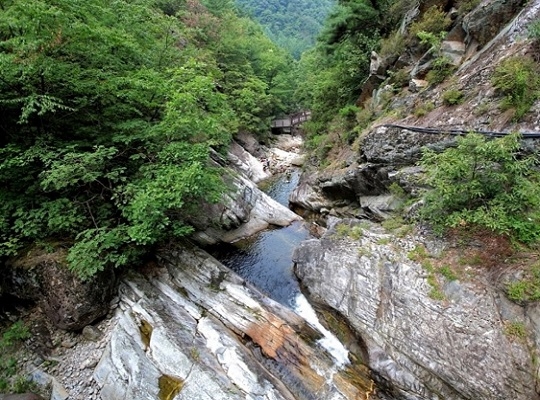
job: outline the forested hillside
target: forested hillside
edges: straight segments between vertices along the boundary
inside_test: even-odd
[[[28,244],[36,242],[46,248],[67,247],[69,264],[81,277],[87,277],[108,266],[119,266],[131,263],[165,237],[187,235],[191,230],[188,221],[201,201],[217,201],[225,188],[218,169],[209,162],[210,153],[225,151],[232,136],[238,131],[265,132],[271,115],[286,111],[290,97],[289,57],[266,37],[259,25],[247,18],[238,17],[231,2],[207,1],[205,6],[198,1],[164,0],[88,0],[81,2],[69,0],[8,0],[0,8],[0,187],[0,258],[16,254]]]
[[[329,12],[335,4],[335,0],[236,0],[240,9],[253,15],[266,29],[271,38],[280,46],[288,50],[295,58],[299,58],[301,54],[315,44],[315,40],[320,31]]]
[[[540,97],[537,76],[540,67],[538,63],[539,21],[537,17],[512,38],[521,46],[481,65],[484,76],[481,84],[462,71],[467,63],[480,62],[474,57],[524,6],[519,2],[505,3],[505,19],[501,17],[500,3],[465,0],[412,3],[404,0],[371,1],[367,0],[340,0],[328,19],[315,48],[305,53],[299,63],[299,84],[297,98],[305,108],[312,110],[312,120],[303,126],[307,132],[307,146],[319,163],[318,168],[340,169],[349,167],[350,159],[345,162],[346,155],[362,154],[366,136],[377,131],[372,127],[390,124],[434,129],[441,134],[451,126],[461,132],[476,131],[503,136],[508,132],[536,132],[538,124],[534,107]],[[424,151],[421,160],[426,171],[425,184],[434,189],[423,197],[425,205],[422,217],[441,230],[466,226],[480,227],[523,243],[537,242],[540,237],[538,223],[540,219],[538,181],[538,150],[527,150],[532,154],[520,155],[521,144],[519,136],[509,136],[495,141],[488,141],[482,136],[471,136],[456,142],[457,149],[441,153]],[[393,188],[386,182],[382,185],[386,191],[404,191],[396,181]],[[382,137],[378,147],[393,146],[392,139]],[[355,175],[356,167],[351,167],[351,171],[341,172],[344,176]],[[345,193],[350,189],[332,188],[337,193]],[[351,198],[358,198],[373,193],[357,193]],[[496,165],[495,170],[485,165]]]
[[[348,105],[354,105],[360,93],[362,85],[369,74],[371,50],[378,50],[380,38],[393,29],[410,7],[406,2],[399,0],[386,0],[377,2],[365,0],[340,0],[326,21],[316,47],[302,56],[299,74],[304,77],[300,82],[298,97],[306,106],[314,111],[315,121],[320,123],[319,131],[323,130],[326,123],[343,108]],[[344,109],[345,115],[348,110]]]

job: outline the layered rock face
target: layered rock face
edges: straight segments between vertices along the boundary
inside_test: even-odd
[[[207,245],[222,242],[231,243],[253,235],[267,228],[271,225],[280,226],[287,226],[297,220],[302,220],[299,216],[267,195],[257,187],[256,182],[269,177],[271,173],[263,168],[261,161],[249,153],[238,144],[233,143],[226,165],[228,169],[224,178],[228,183],[230,190],[218,204],[204,204],[198,217],[192,217],[191,222],[197,231],[192,238],[200,244]],[[281,168],[285,168],[291,165],[299,156],[295,153],[275,148],[265,150],[272,155]]]
[[[351,220],[340,222],[333,220],[331,229],[319,240],[307,240],[295,252],[296,271],[311,300],[342,315],[366,343],[370,366],[379,378],[379,383],[400,399],[423,399],[528,400],[540,398],[536,392],[537,368],[533,360],[536,350],[529,348],[525,342],[509,335],[504,327],[515,320],[529,327],[523,311],[509,304],[502,294],[485,282],[480,271],[478,277],[467,282],[444,281],[441,288],[444,298],[438,301],[429,295],[432,289],[428,280],[429,273],[417,262],[411,261],[407,255],[416,246],[427,242],[418,238],[398,239],[387,234],[384,230]],[[354,240],[341,234],[349,228],[362,231],[360,239]],[[344,223],[348,228],[335,228]]]
[[[362,142],[361,154],[344,169],[303,174],[301,184],[291,193],[290,202],[303,208],[317,212],[334,209],[336,215],[371,217],[380,220],[385,219],[388,212],[395,210],[399,203],[398,199],[394,198],[388,188],[394,181],[407,192],[413,193],[421,186],[418,180],[421,169],[414,166],[420,158],[424,147],[439,151],[455,144],[455,137],[416,132],[395,126],[381,126],[373,129],[367,134]]]
[[[366,367],[357,365],[338,372],[330,356],[314,344],[320,335],[294,313],[264,296],[203,251],[189,246],[162,253],[162,263],[167,267],[155,269],[152,280],[134,274],[121,283],[121,302],[109,343],[94,373],[94,377],[100,387],[100,398],[133,400],[146,399],[274,399],[345,399],[370,398],[373,385]]]

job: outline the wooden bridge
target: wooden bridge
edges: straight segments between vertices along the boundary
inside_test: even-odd
[[[286,133],[291,133],[303,123],[311,118],[311,111],[301,111],[303,112],[296,113],[283,118],[273,120],[271,123],[271,127],[273,131],[285,132]]]

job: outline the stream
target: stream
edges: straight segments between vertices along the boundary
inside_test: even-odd
[[[319,321],[315,312],[306,298],[301,292],[299,283],[293,271],[292,255],[295,248],[303,241],[311,237],[305,222],[301,221],[294,223],[287,227],[268,229],[250,238],[226,245],[219,245],[207,250],[217,259],[274,300],[291,309],[301,316],[324,336],[318,343],[328,351],[335,361],[338,368],[348,363],[348,351],[333,334],[323,327]],[[300,176],[300,170],[295,169],[291,172],[278,175],[263,183],[261,187],[269,196],[283,205],[288,206],[288,200],[290,192],[297,186]]]

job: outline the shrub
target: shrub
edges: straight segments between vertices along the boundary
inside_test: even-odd
[[[519,339],[525,339],[527,335],[527,331],[524,323],[520,321],[513,321],[511,322],[506,322],[505,325],[505,330],[504,330],[506,335],[512,337]]]
[[[471,11],[479,5],[480,1],[481,0],[461,0],[457,2],[457,10],[459,15],[462,16]]]
[[[442,32],[446,30],[451,24],[451,20],[441,8],[436,6],[432,6],[432,7],[425,11],[423,15],[420,20],[413,23],[410,28],[410,34],[414,37],[416,37],[418,33],[422,31],[438,35]]]
[[[13,392],[20,393],[25,391],[29,386],[28,380],[18,375],[19,369],[16,359],[13,352],[18,348],[22,341],[29,338],[30,334],[26,326],[20,321],[18,321],[5,330],[0,339],[0,392]]]
[[[444,104],[449,105],[456,105],[462,103],[464,97],[463,92],[457,89],[450,89],[446,91],[445,91],[442,97],[443,99]]]
[[[518,120],[528,112],[534,103],[539,97],[538,87],[540,84],[540,69],[537,63],[530,57],[515,56],[504,60],[501,64],[497,66],[492,77],[492,83],[505,97],[502,104],[503,109],[515,108],[515,120]]]
[[[540,20],[535,21],[529,25],[528,30],[528,35],[529,39],[531,39],[537,41],[540,39]]]
[[[445,277],[448,281],[454,281],[458,279],[457,275],[454,272],[449,265],[443,265],[439,270],[440,274]]]
[[[439,51],[441,47],[441,44],[446,34],[443,32],[436,34],[429,32],[423,31],[419,31],[416,36],[419,38],[421,44],[429,46],[433,51]]]
[[[438,154],[430,150],[425,150],[422,159],[422,163],[426,170],[426,181],[434,189],[425,194],[425,206],[420,214],[440,230],[445,228],[470,225],[484,227],[499,234],[507,235],[520,242],[529,243],[540,239],[540,174],[536,168],[538,156],[519,157],[517,153],[520,147],[520,135],[512,134],[499,139],[489,140],[481,135],[472,133],[458,139],[457,147],[448,149]]]
[[[434,103],[430,101],[428,101],[417,106],[414,110],[414,115],[417,117],[422,117],[426,115],[434,109],[435,107]]]
[[[509,299],[516,302],[520,303],[530,301],[536,301],[540,300],[540,266],[535,266],[529,275],[523,279],[513,282],[509,283],[506,289],[507,294]]]
[[[426,80],[431,84],[437,84],[441,83],[455,70],[455,66],[451,63],[450,58],[443,56],[438,57],[432,62],[431,69],[426,76]]]
[[[410,79],[410,70],[407,68],[402,68],[396,71],[390,71],[388,72],[390,79],[390,83],[394,85],[395,88],[401,88],[407,86],[408,86]]]
[[[387,37],[381,40],[379,53],[382,58],[386,58],[397,57],[402,54],[406,47],[406,43],[405,39],[403,35],[396,31]]]

